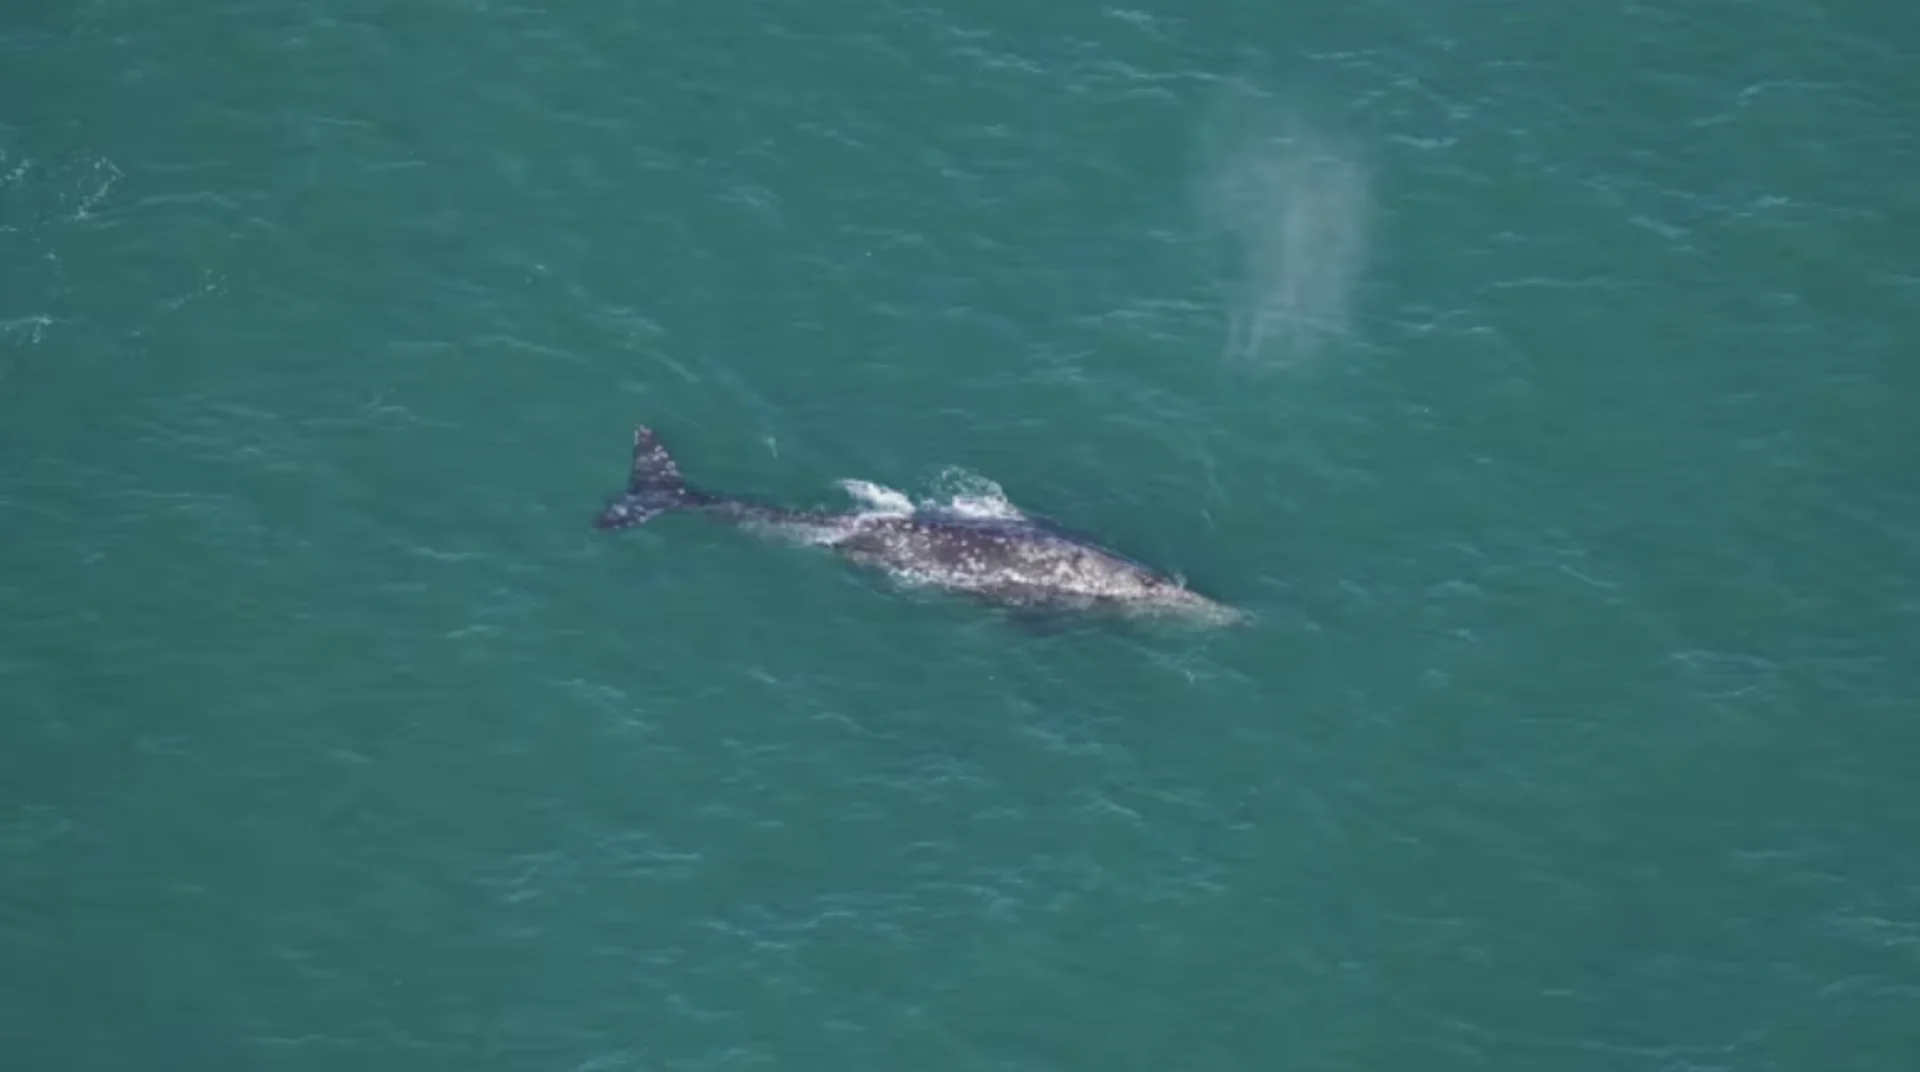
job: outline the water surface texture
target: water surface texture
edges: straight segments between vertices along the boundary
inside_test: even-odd
[[[1365,4],[701,3],[26,0],[0,18],[0,1054],[27,1070],[1285,1070],[1823,1072],[1920,1069],[1920,184],[1920,21],[1899,4],[1770,0],[1627,5],[1400,0]],[[842,478],[931,499],[998,492],[1258,614],[1255,627],[1218,633],[1036,627],[964,602],[897,592],[826,557],[677,516],[612,536],[591,530],[641,420],[658,428],[696,482],[796,505],[843,504]]]

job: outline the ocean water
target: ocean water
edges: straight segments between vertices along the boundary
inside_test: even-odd
[[[1896,4],[1704,1],[1663,7],[1494,3],[1038,5],[996,1],[676,4],[26,2],[0,12],[0,1044],[9,1070],[290,1069],[1909,1070],[1920,1066],[1920,363],[1920,21]],[[693,480],[797,504],[844,503],[843,478],[933,498],[995,490],[1259,615],[1246,630],[1032,629],[968,603],[900,592],[827,558],[677,516],[612,536],[591,530],[640,421],[659,429]]]

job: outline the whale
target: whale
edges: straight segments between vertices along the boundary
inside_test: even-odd
[[[1065,613],[1160,619],[1206,626],[1242,625],[1252,620],[1250,613],[1194,591],[1178,576],[1155,569],[1044,518],[1032,517],[1006,503],[991,512],[916,504],[900,493],[858,479],[839,482],[858,507],[840,512],[790,509],[739,496],[717,494],[688,485],[675,459],[651,427],[635,427],[627,488],[595,517],[594,528],[605,531],[630,529],[669,513],[697,514],[760,534],[830,551],[856,566],[880,572],[902,587],[939,589],[1027,615]]]

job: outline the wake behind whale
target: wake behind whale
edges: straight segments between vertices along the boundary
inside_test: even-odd
[[[1043,520],[1029,517],[1002,501],[959,501],[942,509],[917,505],[899,492],[862,481],[843,481],[841,485],[863,508],[846,514],[791,510],[736,497],[716,495],[688,486],[672,456],[650,428],[636,427],[627,492],[598,515],[594,527],[611,531],[641,525],[668,511],[695,512],[752,530],[830,549],[850,562],[881,571],[903,585],[942,589],[1018,610],[1060,610],[1116,613],[1133,617],[1169,617],[1204,625],[1236,624],[1251,620],[1248,614],[1190,590],[1182,581]]]

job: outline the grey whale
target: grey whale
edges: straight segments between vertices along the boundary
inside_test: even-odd
[[[1182,580],[1117,553],[1054,524],[1010,510],[1005,516],[979,516],[959,511],[918,507],[859,482],[842,482],[869,509],[843,513],[790,510],[738,497],[712,494],[689,486],[672,456],[652,429],[641,425],[635,429],[628,487],[594,519],[597,530],[618,530],[641,525],[666,512],[694,512],[755,531],[829,549],[852,563],[881,571],[903,585],[949,590],[1016,610],[1105,612],[1131,617],[1164,617],[1202,625],[1243,624],[1251,615],[1191,590]]]

